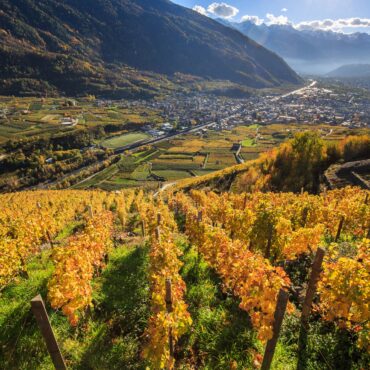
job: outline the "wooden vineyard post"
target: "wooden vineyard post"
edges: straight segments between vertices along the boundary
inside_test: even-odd
[[[197,258],[196,271],[198,279],[199,279],[199,272],[200,256],[199,243],[197,243]],[[200,211],[198,211],[197,219],[198,223],[201,223],[203,219],[203,214],[202,210]]]
[[[263,360],[261,370],[268,370],[270,369],[275,350],[279,335],[282,323],[288,302],[289,295],[287,291],[280,289],[279,293],[275,312],[274,316],[273,333],[273,337],[267,342],[266,346]]]
[[[335,242],[337,242],[339,240],[343,226],[344,222],[344,216],[342,216],[339,223],[336,236],[335,238]]]
[[[52,240],[51,234],[50,234],[49,230],[46,230],[46,236],[51,247],[52,249],[54,246]],[[37,206],[40,217],[42,217],[42,213],[41,212],[42,206],[40,202],[37,202]]]
[[[156,237],[158,241],[159,244],[160,242],[160,228],[158,227],[156,227],[155,232]]]
[[[160,213],[158,213],[157,216],[157,226],[155,230],[155,234],[158,241],[160,244],[160,226],[162,219],[162,217]]]
[[[25,278],[28,279],[29,279],[29,275],[27,270],[26,263],[22,255],[19,251],[20,250],[16,249],[16,253],[17,253],[20,259],[21,264],[21,268],[20,275]],[[41,257],[41,254],[40,255]]]
[[[301,323],[306,325],[310,314],[312,303],[316,289],[317,284],[321,270],[321,268],[325,252],[322,248],[318,248],[315,257],[313,264],[310,278],[305,298],[302,309]]]
[[[243,206],[243,210],[245,210],[247,203],[247,194],[245,194],[244,197]]]
[[[51,248],[54,248],[54,246],[50,232],[47,230],[46,232],[48,240],[50,244]]]
[[[298,369],[305,369],[305,356],[307,341],[308,320],[310,315],[313,300],[316,290],[321,270],[323,260],[325,252],[322,248],[318,248],[315,257],[314,261],[312,265],[312,269],[308,285],[304,302],[302,307],[301,322],[299,339],[298,344]]]
[[[93,218],[93,213],[92,206],[90,205],[88,205],[88,209],[89,217],[92,218]]]
[[[141,223],[142,236],[145,238],[146,237],[145,224],[145,220],[142,220]]]
[[[60,370],[67,370],[64,359],[57,342],[49,320],[41,295],[38,295],[31,300],[31,309],[36,319],[37,323],[45,341],[47,348],[53,362],[55,369]]]
[[[172,286],[171,279],[167,278],[165,283],[166,285],[166,294],[165,298],[167,313],[171,313],[173,312],[172,299]],[[169,332],[169,344],[170,356],[173,357],[174,355],[174,349],[172,333],[172,329],[170,327]]]

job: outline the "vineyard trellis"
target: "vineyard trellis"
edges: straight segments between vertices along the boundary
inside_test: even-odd
[[[92,303],[91,281],[104,269],[107,255],[111,253],[113,242],[113,231],[117,224],[125,230],[130,213],[135,213],[138,233],[149,248],[150,317],[143,338],[142,355],[156,368],[174,368],[179,338],[190,330],[192,323],[185,296],[186,285],[181,275],[182,251],[176,240],[182,229],[197,253],[197,269],[202,258],[209,267],[215,270],[223,282],[222,288],[239,299],[239,307],[248,313],[260,340],[267,343],[262,368],[266,369],[270,367],[284,313],[301,312],[301,321],[298,358],[301,364],[312,309],[320,317],[356,334],[358,346],[367,350],[370,340],[369,280],[370,276],[370,246],[368,237],[370,226],[369,192],[353,188],[328,191],[321,195],[282,193],[223,194],[200,191],[170,195],[167,204],[159,197],[154,199],[141,191],[119,194],[96,191],[90,192],[34,192],[0,196],[7,208],[0,215],[0,246],[2,253],[0,257],[0,283],[4,288],[20,274],[27,276],[27,261],[33,256],[40,254],[45,243],[51,247],[50,254],[55,269],[48,283],[48,301],[53,308],[61,309],[74,327]],[[307,287],[302,307],[287,300],[291,294],[296,294],[286,267],[296,262],[305,254],[313,263],[306,277]],[[79,231],[59,244],[54,241],[57,236],[69,223],[79,221]]]

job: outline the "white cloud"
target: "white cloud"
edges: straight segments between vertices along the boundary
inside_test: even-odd
[[[239,13],[239,9],[236,8],[228,4],[224,3],[213,3],[208,6],[207,11],[212,14],[226,19],[231,18],[235,16]]]
[[[264,23],[264,19],[258,17],[258,16],[245,15],[241,18],[241,22],[243,22],[248,21],[253,23],[257,25],[260,25]]]
[[[358,29],[361,28],[365,28],[369,29],[364,32],[370,32],[370,18],[362,18],[356,17],[352,18],[332,19],[305,21],[298,23],[292,23],[286,15],[280,15],[276,16],[270,13],[266,13],[266,20],[258,16],[250,15],[245,15],[241,18],[240,22],[248,21],[260,26],[264,23],[268,25],[290,25],[298,30],[319,30],[341,32],[349,32],[348,29],[354,28]],[[210,4],[207,9],[199,5],[195,5],[192,9],[201,14],[207,16],[221,17],[227,19],[235,17],[239,12],[238,8],[222,2],[220,3],[215,2]],[[282,8],[281,12],[288,13],[288,8]]]
[[[345,28],[370,28],[370,18],[348,18],[346,19],[340,19],[334,20],[330,19],[309,21],[302,22],[295,25],[295,28],[302,30],[314,30],[316,29],[337,31],[341,31]]]
[[[265,22],[269,25],[275,24],[280,25],[286,25],[291,24],[287,16],[279,15],[281,16],[276,16],[270,13],[267,13],[266,16],[267,20],[269,21]]]
[[[203,7],[199,5],[196,5],[191,9],[203,15],[207,15],[207,10]]]

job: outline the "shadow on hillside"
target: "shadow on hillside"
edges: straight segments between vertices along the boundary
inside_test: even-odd
[[[146,367],[140,356],[141,337],[146,326],[149,315],[149,306],[147,266],[147,251],[144,247],[127,251],[122,248],[116,251],[102,277],[103,281],[99,301],[95,306],[94,319],[105,322],[98,329],[90,346],[85,353],[78,367],[80,369],[141,369]]]
[[[250,361],[248,350],[255,347],[255,334],[251,328],[249,316],[238,307],[238,300],[231,296],[222,292],[222,282],[218,275],[201,259],[198,266],[197,261],[197,255],[194,249],[184,248],[184,266],[181,272],[187,287],[186,299],[189,305],[188,309],[193,319],[192,331],[181,338],[179,348],[183,348],[178,355],[178,362],[182,365],[190,363],[198,368],[206,368],[219,369],[230,368],[230,363],[235,360],[239,365],[250,369]]]

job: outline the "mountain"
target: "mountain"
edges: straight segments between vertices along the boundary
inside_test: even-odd
[[[300,79],[280,57],[262,47],[239,32],[186,8],[174,4],[165,0],[3,0],[0,3],[0,77],[1,81],[0,94],[41,90],[70,94],[94,93],[99,94],[116,92],[115,95],[136,94],[149,95],[163,89],[172,89],[171,80],[175,73],[191,75],[213,80],[227,80],[246,86],[259,88],[301,83]]]
[[[338,68],[334,70],[327,74],[327,77],[340,78],[358,78],[365,77],[370,78],[370,64],[352,64],[350,65],[345,65]]]
[[[223,24],[236,29],[265,47],[273,51],[285,59],[292,68],[301,73],[312,74],[325,74],[334,69],[346,64],[359,63],[364,60],[370,60],[370,35],[366,33],[361,33],[345,34],[331,31],[313,30],[299,30],[290,25],[268,25],[264,24],[258,25],[250,21],[238,23],[221,21]]]

